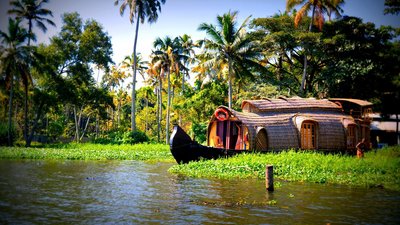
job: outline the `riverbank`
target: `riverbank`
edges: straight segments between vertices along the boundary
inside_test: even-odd
[[[265,179],[265,169],[267,164],[274,165],[274,176],[277,180],[320,183],[341,184],[353,186],[372,187],[379,187],[393,190],[400,191],[400,146],[366,152],[364,159],[358,159],[353,156],[334,154],[325,154],[313,152],[302,152],[288,151],[277,154],[272,153],[266,154],[243,154],[227,159],[209,160],[196,162],[192,162],[188,164],[176,165],[168,170],[173,173],[194,177],[217,178],[227,179],[244,178],[252,178]]]
[[[56,159],[79,160],[137,160],[146,161],[169,162],[173,162],[175,161],[170,152],[169,146],[162,144],[155,144],[115,145],[93,144],[86,143],[84,144],[72,144],[55,145],[51,145],[39,148],[11,147],[0,147],[0,158],[7,159]]]

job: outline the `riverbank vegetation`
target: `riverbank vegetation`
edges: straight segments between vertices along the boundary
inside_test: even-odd
[[[120,145],[102,144],[79,144],[72,143],[66,144],[48,145],[36,148],[18,147],[4,147],[0,148],[0,158],[5,159],[51,159],[74,160],[137,160],[150,161],[171,162],[175,161],[170,153],[169,146],[161,144],[138,144],[132,145],[124,144]]]
[[[365,157],[362,160],[350,155],[330,154],[326,154],[314,152],[298,152],[291,150],[280,153],[256,154],[245,154],[226,159],[208,160],[173,166],[169,169],[170,172],[193,177],[220,178],[224,179],[249,178],[265,179],[266,164],[274,166],[274,178],[279,181],[290,181],[319,183],[342,184],[351,186],[374,187],[380,187],[400,191],[400,146],[385,148],[365,153]]]

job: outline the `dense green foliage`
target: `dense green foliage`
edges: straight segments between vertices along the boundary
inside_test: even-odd
[[[142,132],[137,130],[138,131],[120,132],[122,131],[111,132],[107,134],[103,137],[99,137],[95,139],[94,139],[93,143],[102,144],[129,144],[133,145],[134,144],[147,142],[150,140],[149,139],[146,134]]]
[[[8,133],[9,135],[8,125],[6,123],[2,122],[0,122],[0,146],[5,145],[8,143]],[[16,135],[16,132],[14,126],[12,126],[11,129],[11,142],[12,144]]]
[[[196,177],[211,177],[228,179],[241,178],[252,178],[265,179],[266,164],[274,166],[274,175],[277,180],[338,184],[344,184],[353,186],[382,187],[395,190],[400,190],[400,147],[398,147],[387,148],[371,151],[366,153],[364,159],[358,159],[354,156],[330,154],[325,154],[313,152],[302,152],[288,151],[280,153],[256,154],[245,154],[226,159],[211,160],[207,160],[174,166],[170,168],[170,172]]]
[[[157,144],[116,145],[104,144],[69,144],[63,145],[61,144],[39,148],[11,147],[4,147],[0,148],[0,158],[7,159],[57,159],[80,160],[134,160],[157,161],[161,161],[170,162],[174,161],[167,145]]]

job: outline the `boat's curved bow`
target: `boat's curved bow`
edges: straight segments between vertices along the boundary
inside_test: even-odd
[[[210,147],[201,145],[195,141],[193,141],[187,133],[179,126],[175,124],[173,132],[170,139],[170,150],[175,159],[179,164],[183,163],[187,163],[191,161],[197,161],[201,159],[216,159],[222,157],[231,156],[240,153],[249,152],[245,150],[234,150],[219,148]]]

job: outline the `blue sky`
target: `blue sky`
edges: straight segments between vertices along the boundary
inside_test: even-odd
[[[153,24],[140,24],[138,44],[138,52],[141,52],[146,58],[151,52],[153,41],[158,37],[164,37],[167,35],[174,37],[184,34],[190,34],[194,40],[205,38],[205,33],[197,31],[199,24],[203,22],[210,23],[215,23],[216,16],[227,12],[236,10],[239,11],[239,21],[241,22],[248,16],[252,15],[252,18],[263,17],[268,17],[274,14],[285,11],[285,0],[171,0],[167,0],[163,6],[157,23]],[[128,10],[122,18],[119,13],[119,7],[114,6],[114,0],[50,0],[46,7],[53,11],[54,16],[53,20],[58,26],[54,28],[48,25],[49,31],[45,34],[36,29],[38,41],[48,43],[50,37],[55,35],[59,32],[62,25],[61,19],[61,15],[66,12],[78,12],[84,20],[89,19],[94,19],[102,24],[104,29],[112,39],[113,49],[114,53],[112,58],[117,63],[121,62],[125,56],[132,53],[134,33],[134,25],[130,24],[128,17]],[[395,27],[400,27],[400,17],[391,15],[383,15],[384,4],[384,0],[347,0],[344,6],[344,15],[354,16],[362,18],[364,22],[374,22],[377,26],[384,25],[391,25]],[[0,0],[0,30],[5,31],[7,27],[7,11],[9,7],[9,0]]]

